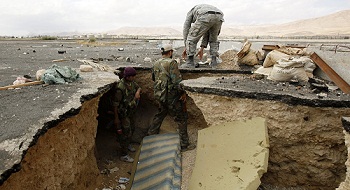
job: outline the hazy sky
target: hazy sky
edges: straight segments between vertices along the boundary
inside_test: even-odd
[[[32,0],[1,0],[0,9],[0,35],[6,35],[25,36],[31,34],[37,34],[57,32],[103,32],[120,28],[126,26],[140,26],[144,27],[161,26],[182,26],[187,13],[194,5],[203,3],[213,5],[224,11],[225,25],[242,25],[275,24],[284,23],[307,18],[311,18],[323,16],[343,10],[350,10],[350,0],[245,0],[175,0],[171,1],[153,0]]]

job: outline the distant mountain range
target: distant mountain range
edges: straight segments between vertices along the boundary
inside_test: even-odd
[[[345,10],[336,13],[321,17],[301,20],[288,23],[280,24],[276,25],[254,26],[230,26],[225,24],[224,22],[220,36],[226,37],[235,36],[305,36],[328,35],[350,35],[350,10]],[[112,35],[120,35],[143,36],[165,36],[182,37],[182,27],[123,27],[116,30],[110,31],[105,32]]]

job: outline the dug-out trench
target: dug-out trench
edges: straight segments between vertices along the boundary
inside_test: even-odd
[[[336,189],[341,182],[345,180],[346,170],[347,149],[345,145],[341,117],[350,114],[349,108],[308,106],[304,105],[291,105],[278,100],[265,100],[250,98],[224,96],[220,94],[200,93],[194,90],[188,90],[189,132],[191,136],[197,135],[197,131],[203,128],[230,121],[258,117],[265,117],[268,130],[270,146],[268,172],[263,175],[261,189]],[[107,91],[103,94],[85,100],[80,109],[69,117],[58,123],[53,124],[47,132],[39,138],[36,144],[29,148],[22,161],[19,171],[11,175],[2,185],[0,189],[94,189],[98,187],[102,180],[101,170],[98,166],[97,153],[102,145],[97,143],[96,139],[103,139],[105,134],[109,134],[109,130],[100,118],[105,116],[101,111],[102,105],[111,91]],[[152,118],[156,111],[156,105],[154,100],[150,70],[138,70],[137,81],[143,89],[142,100],[139,106],[136,123],[139,128],[134,137],[136,141],[140,141]],[[230,76],[233,74],[183,73],[183,79],[195,79],[206,75],[216,77]]]

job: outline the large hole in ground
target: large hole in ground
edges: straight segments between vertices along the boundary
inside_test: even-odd
[[[188,107],[189,111],[189,131],[192,135],[192,141],[196,139],[197,131],[209,125],[260,116],[266,118],[269,132],[270,146],[270,156],[268,170],[262,178],[262,182],[261,189],[334,189],[345,179],[346,168],[345,164],[347,153],[344,141],[344,136],[340,116],[348,114],[348,109],[334,108],[322,108],[303,106],[292,106],[278,101],[273,101],[255,100],[243,98],[233,98],[216,95],[190,93],[190,98]],[[137,81],[142,87],[144,91],[138,114],[136,117],[138,130],[135,131],[134,144],[137,147],[157,110],[155,102],[152,96],[152,82],[148,71],[139,72]],[[104,143],[113,142],[115,148],[108,150],[113,153],[106,153],[106,157],[98,157],[100,168],[106,167],[103,163],[113,154],[115,162],[119,162],[118,157],[115,136],[102,125],[100,125],[97,139],[97,144],[98,152],[103,151]],[[162,132],[175,132],[176,125],[169,116],[164,122],[162,126]],[[191,170],[185,167],[194,167],[185,163],[184,162],[183,173],[183,179],[189,179]],[[189,73],[182,75],[186,79],[200,78],[203,74]],[[119,163],[122,171],[121,174],[131,171],[131,166],[127,164]],[[225,76],[225,74],[204,74],[209,76]],[[108,135],[110,135],[110,140],[106,141]],[[196,156],[194,155],[185,155],[185,157]],[[186,189],[186,183],[182,185]]]
[[[192,143],[195,139],[197,131],[212,124],[259,116],[266,118],[267,122],[270,144],[270,151],[268,171],[262,178],[262,189],[335,189],[345,178],[347,152],[344,142],[344,135],[341,120],[341,116],[349,114],[349,109],[344,108],[296,106],[288,105],[277,100],[259,100],[243,98],[234,98],[212,94],[202,94],[191,92],[188,106],[189,116],[189,131]],[[47,132],[40,137],[35,145],[29,148],[21,163],[21,170],[11,175],[0,188],[5,189],[91,189],[116,186],[118,177],[128,177],[133,165],[119,162],[118,144],[112,128],[108,128],[105,120],[97,122],[98,110],[104,109],[102,103],[110,92],[106,92],[103,96],[97,97],[85,102],[78,114],[70,117],[50,128]],[[153,97],[152,84],[149,71],[138,71],[137,82],[144,88],[137,118],[138,127],[142,129],[147,128],[157,109]],[[165,119],[162,128],[162,132],[175,131],[176,126],[170,117]],[[183,179],[189,179],[192,165],[185,162],[183,166]],[[118,172],[107,174],[100,174],[105,168],[112,169],[116,167],[120,168]],[[184,79],[197,78],[204,75],[189,73],[184,75]],[[143,134],[140,129],[139,136],[135,135],[135,141],[134,145],[136,148]],[[195,155],[184,155],[185,159]],[[108,116],[100,113],[100,117]],[[222,73],[215,76],[222,76]]]

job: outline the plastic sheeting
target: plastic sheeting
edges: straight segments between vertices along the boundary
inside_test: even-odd
[[[47,84],[61,84],[70,83],[75,81],[80,78],[79,74],[73,69],[71,67],[65,66],[59,66],[55,64],[45,71],[45,72],[41,78],[41,80],[45,82]]]

